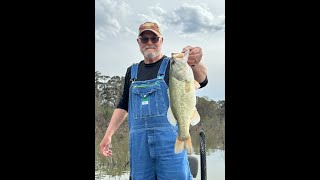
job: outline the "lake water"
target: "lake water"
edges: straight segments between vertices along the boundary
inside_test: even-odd
[[[98,144],[101,140],[99,137],[96,145],[96,157],[95,180],[129,180],[129,158],[128,139],[127,135],[122,135],[126,133],[118,134],[116,133],[113,137],[112,141],[113,145],[113,156],[110,158],[103,158],[98,152]],[[225,180],[225,162],[224,139],[224,129],[220,130],[209,130],[205,131],[206,141],[206,155],[207,177],[208,180]],[[200,158],[199,149],[200,137],[198,132],[191,133],[192,138],[192,142],[195,152],[192,156],[196,157],[199,161],[197,177],[193,180],[201,180]]]

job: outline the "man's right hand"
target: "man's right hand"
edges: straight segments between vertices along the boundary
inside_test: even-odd
[[[112,156],[112,150],[108,148],[111,148],[111,137],[107,136],[105,136],[102,140],[100,144],[100,153],[105,156],[108,157]]]

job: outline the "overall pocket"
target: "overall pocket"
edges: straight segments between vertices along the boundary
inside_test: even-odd
[[[130,103],[133,105],[132,110],[133,115],[135,119],[153,117],[164,116],[166,111],[163,94],[162,92],[159,84],[153,84],[152,86],[144,85],[140,85],[132,88],[132,101],[134,102]]]

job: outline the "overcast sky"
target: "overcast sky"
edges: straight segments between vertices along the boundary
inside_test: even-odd
[[[126,0],[95,0],[95,69],[104,75],[113,76],[125,76],[126,70],[133,63],[140,62],[143,58],[136,41],[139,25],[147,21],[153,21],[158,23],[164,37],[164,42],[162,50],[165,55],[170,56],[172,52],[180,52],[186,45],[197,46],[203,48],[203,55],[202,62],[207,66],[209,82],[207,86],[201,89],[197,90],[197,96],[207,96],[211,99],[216,101],[225,99],[225,4],[224,0],[183,0],[168,0],[164,1],[148,0],[136,0],[132,1]]]

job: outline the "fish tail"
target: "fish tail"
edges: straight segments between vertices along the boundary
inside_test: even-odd
[[[190,135],[188,139],[187,137],[187,139],[183,141],[179,140],[179,138],[177,137],[175,145],[175,152],[176,154],[181,153],[183,149],[187,149],[186,150],[188,154],[192,154],[193,152],[193,148],[192,143]]]
[[[184,147],[187,151],[188,154],[192,154],[193,152],[193,148],[191,138],[190,136],[185,142]]]
[[[176,154],[181,153],[184,148],[185,144],[185,141],[178,140],[180,139],[177,137],[175,145],[175,152]]]

